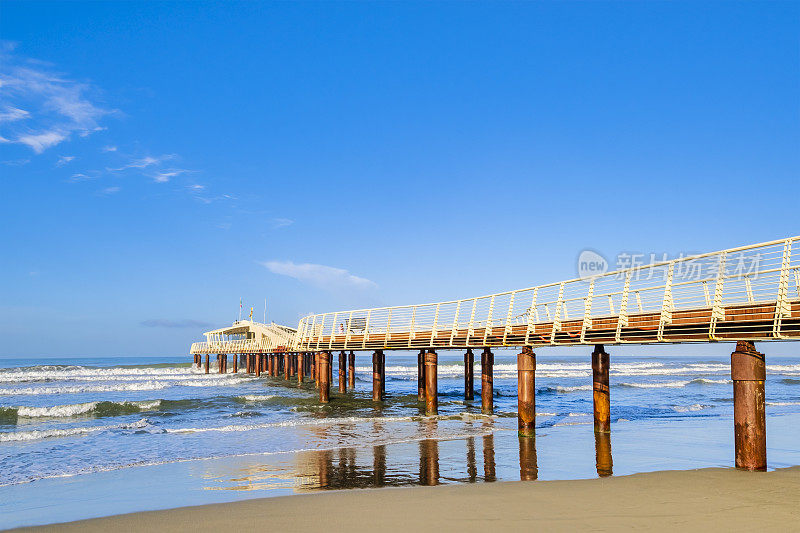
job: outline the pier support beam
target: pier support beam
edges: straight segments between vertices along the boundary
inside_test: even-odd
[[[430,350],[425,355],[425,385],[426,407],[426,414],[431,415],[438,414],[438,384],[437,380],[438,374],[438,356],[434,350]]]
[[[481,367],[482,371],[481,382],[481,390],[482,412],[485,414],[491,414],[493,411],[493,373],[494,355],[487,346],[483,351],[481,357]]]
[[[344,351],[340,351],[338,363],[339,387],[339,393],[345,393],[347,389],[347,366],[346,354]]]
[[[597,344],[592,354],[593,385],[594,429],[597,432],[610,432],[610,388],[609,379],[610,361],[609,354],[605,352],[604,348],[602,344]]]
[[[281,354],[284,362],[284,376],[285,380],[289,381],[291,376],[290,373],[290,368],[291,366],[288,353],[284,352]]]
[[[296,357],[297,373],[297,379],[298,385],[302,385],[304,378],[304,354],[298,352],[295,356]]]
[[[329,379],[330,374],[329,371],[331,357],[329,352],[320,352],[318,355],[319,369],[318,367],[319,385],[319,395],[321,403],[328,403],[329,401],[330,384]]]
[[[425,387],[425,364],[424,360],[425,352],[424,350],[420,350],[418,357],[418,401],[422,402],[426,400]]]
[[[209,364],[210,356],[211,355],[207,354],[205,356],[205,374],[209,374],[210,362]]]
[[[382,383],[383,373],[381,368],[382,356],[381,351],[379,350],[374,352],[372,357],[373,367],[373,377],[372,400],[376,402],[382,401],[383,397],[383,387]]]
[[[261,373],[262,363],[262,358],[264,356],[260,353],[256,353],[258,354],[254,354],[254,358],[255,372],[256,377],[260,377]]]
[[[238,373],[239,354],[234,354],[232,355],[233,361],[233,373],[236,374]]]
[[[352,349],[349,353],[348,362],[348,384],[351,390],[355,390],[355,355]]]
[[[464,356],[465,373],[464,376],[464,396],[465,400],[472,400],[474,396],[474,355],[471,348],[467,350]]]
[[[535,374],[536,362],[535,355],[530,346],[525,346],[517,357],[518,377],[518,433],[520,437],[535,437]]]
[[[312,372],[313,378],[315,382],[315,387],[318,388],[319,386],[319,354],[315,352],[312,355]]]
[[[731,368],[733,384],[734,417],[735,427],[735,464],[736,468],[754,471],[765,471],[767,466],[766,447],[765,392],[766,371],[764,354],[756,351],[754,343],[750,341],[739,341],[731,357]]]
[[[222,373],[222,354],[217,354],[217,359],[218,373]]]

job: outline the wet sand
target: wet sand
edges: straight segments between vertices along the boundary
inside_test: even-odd
[[[318,531],[323,530],[357,532],[392,531],[447,531],[528,530],[532,527],[562,530],[603,530],[641,528],[652,530],[764,530],[787,531],[800,529],[800,466],[763,473],[754,473],[715,468],[686,471],[667,471],[585,480],[510,482],[441,486],[333,491],[137,513],[31,528],[40,531],[153,531],[251,531],[268,529],[279,531]]]

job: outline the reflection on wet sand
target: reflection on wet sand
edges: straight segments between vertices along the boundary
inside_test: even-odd
[[[519,445],[520,480],[524,481],[532,481],[538,479],[538,467],[535,435],[528,436],[518,436]]]
[[[494,436],[493,434],[483,435],[483,449],[484,471],[484,480],[488,482],[492,482],[496,480],[495,465]]]
[[[496,453],[506,454],[511,451],[507,447],[512,441],[504,440],[498,441],[499,451],[495,450],[495,433],[471,436],[461,440],[438,440],[430,437],[414,442],[377,445],[363,448],[344,448],[300,452],[291,456],[277,456],[268,464],[249,465],[227,475],[209,476],[209,482],[213,477],[213,488],[226,490],[263,490],[292,488],[296,492],[323,490],[420,485],[437,485],[442,483],[491,482],[498,480]],[[535,480],[539,477],[535,436],[518,438],[519,480]],[[598,474],[603,475],[602,465],[608,464],[606,475],[610,474],[610,445],[607,434],[598,436]],[[436,435],[436,420],[425,420],[423,435]],[[516,479],[508,468],[514,465],[501,465],[504,479]],[[482,477],[479,476],[479,452],[482,457]],[[607,462],[601,464],[601,457],[607,457]]]
[[[606,432],[595,432],[596,466],[598,477],[607,477],[612,475],[613,466],[610,433]]]
[[[466,442],[467,448],[467,467],[468,481],[471,483],[475,483],[477,479],[477,471],[475,459],[475,437],[469,437]]]

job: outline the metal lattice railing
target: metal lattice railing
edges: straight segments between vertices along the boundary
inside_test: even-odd
[[[603,274],[592,278],[576,279],[467,299],[417,305],[351,310],[312,315],[302,318],[288,348],[294,350],[362,349],[373,348],[395,349],[423,347],[505,346],[565,344],[685,342],[715,340],[800,339],[800,236],[785,239],[667,261]]]

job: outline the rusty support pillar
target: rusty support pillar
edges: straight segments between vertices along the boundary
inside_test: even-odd
[[[290,374],[291,370],[290,369],[291,366],[288,354],[289,353],[283,351],[282,356],[284,363],[284,376],[285,380],[290,380],[291,375]]]
[[[207,354],[205,356],[205,374],[209,374],[209,368],[210,366],[209,362],[210,356],[211,355]]]
[[[263,357],[261,353],[256,353],[258,354],[254,354],[254,358],[255,372],[256,377],[260,377],[261,373],[262,363],[262,357]]]
[[[493,411],[493,373],[494,355],[487,346],[483,351],[481,357],[481,369],[482,367],[481,386],[482,413],[490,415]]]
[[[349,353],[348,362],[348,384],[351,390],[355,390],[355,355],[352,349]]]
[[[329,374],[330,360],[331,357],[329,352],[321,352],[318,354],[319,368],[319,395],[321,403],[328,403],[330,390]]]
[[[610,361],[609,354],[605,352],[604,348],[602,344],[597,344],[592,354],[593,385],[594,429],[598,432],[610,432],[610,390],[609,377]]]
[[[381,383],[381,390],[382,398],[386,398],[386,358],[385,354],[383,350],[379,350],[380,358]]]
[[[236,374],[238,373],[238,366],[239,356],[238,354],[235,354],[231,357],[233,357],[233,373]]]
[[[383,388],[381,383],[382,375],[380,367],[380,351],[375,351],[372,356],[373,370],[373,376],[372,399],[374,402],[382,401],[383,397]]]
[[[430,350],[425,355],[425,378],[426,410],[426,414],[431,415],[438,414],[438,389],[437,385],[438,367],[438,356],[434,350]]]
[[[465,400],[472,400],[474,396],[474,355],[472,350],[470,347],[464,355],[465,372],[464,377],[464,396]]]
[[[218,373],[222,373],[222,354],[217,354],[216,359],[217,359]]]
[[[765,403],[765,385],[766,371],[764,354],[756,351],[754,343],[750,341],[737,341],[736,349],[731,356],[731,368],[733,384],[734,417],[735,427],[735,464],[736,468],[754,471],[765,471],[767,466]]]
[[[268,373],[269,376],[273,376],[275,375],[274,364],[274,355],[270,353],[270,354],[267,355],[268,359],[267,361]]]
[[[422,402],[426,400],[425,387],[425,368],[424,359],[425,351],[420,349],[418,356],[418,401]]]
[[[339,386],[339,393],[345,393],[347,389],[347,370],[346,353],[342,350],[339,355],[338,364]]]
[[[535,436],[535,375],[536,362],[535,355],[531,347],[525,346],[517,357],[518,385],[518,433],[520,437],[531,437]]]
[[[302,385],[304,378],[304,364],[303,358],[304,358],[303,354],[298,352],[299,353],[295,354],[297,369],[297,377],[298,385]]]
[[[315,383],[315,387],[319,387],[319,360],[318,353],[313,352],[311,356],[312,360],[312,376]]]

